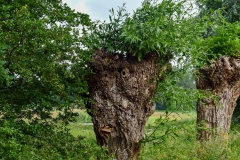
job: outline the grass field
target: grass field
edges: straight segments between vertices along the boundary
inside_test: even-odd
[[[165,111],[157,111],[150,117],[146,125],[145,130],[145,136],[143,141],[142,148],[139,159],[142,160],[208,160],[240,160],[240,130],[238,125],[232,126],[229,143],[228,141],[227,147],[222,146],[222,143],[218,141],[212,141],[203,146],[196,140],[196,113],[170,113],[167,117]],[[84,136],[86,141],[90,141],[92,145],[96,141],[92,125],[84,125],[84,122],[92,122],[89,116],[83,111],[78,111],[80,115],[76,123],[71,123],[69,126],[70,132],[75,136]]]

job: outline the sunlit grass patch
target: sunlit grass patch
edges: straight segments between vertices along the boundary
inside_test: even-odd
[[[172,120],[176,119],[177,120],[184,120],[189,119],[196,118],[196,113],[192,112],[188,113],[179,113],[181,112],[177,113],[175,112],[171,112],[169,113],[168,111],[169,116],[167,117],[170,118]],[[152,117],[156,119],[157,118],[161,118],[159,117],[166,118],[166,111],[157,111],[153,113],[150,117]]]
[[[152,140],[148,141],[144,139],[145,143],[142,144],[142,149],[140,155],[139,160],[199,160],[236,160],[240,159],[239,149],[240,143],[240,125],[233,126],[229,136],[229,142],[225,148],[217,141],[212,141],[205,145],[209,148],[203,148],[201,144],[196,139],[197,130],[196,129],[196,113],[171,113],[166,117],[165,111],[156,111],[153,115],[149,117],[147,124],[145,128],[145,134],[144,138],[148,138],[148,136],[153,132],[156,126],[162,123],[152,136]],[[70,123],[68,126],[70,133],[76,136],[80,136],[85,137],[84,140],[89,142],[89,147],[93,146],[97,147],[96,138],[93,129],[93,125],[84,125],[85,120],[89,121],[89,115],[84,111],[79,111],[80,114],[75,123]]]
[[[94,133],[93,126],[89,125],[86,125],[78,123],[69,123],[71,124],[67,127],[70,129],[70,133],[74,136],[82,136],[86,138],[95,139],[95,135]]]

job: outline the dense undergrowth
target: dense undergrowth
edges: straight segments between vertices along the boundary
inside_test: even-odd
[[[63,124],[57,123],[41,122],[43,123],[30,124],[23,120],[15,121],[10,121],[0,121],[0,160],[30,160],[34,159],[43,160],[56,160],[54,159],[62,160],[74,160],[79,159],[83,160],[88,159],[95,159],[98,157],[101,159],[105,159],[105,153],[103,149],[98,146],[93,138],[84,138],[84,135],[73,136],[68,128]],[[85,128],[78,127],[77,129],[80,133]]]

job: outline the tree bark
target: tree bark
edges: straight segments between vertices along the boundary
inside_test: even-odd
[[[155,110],[153,99],[157,86],[157,80],[156,78],[159,73],[159,66],[157,54],[153,53],[146,56],[139,62],[136,57],[130,56],[126,56],[122,54],[109,54],[104,51],[97,51],[93,56],[91,67],[94,73],[91,75],[89,84],[90,88],[90,97],[93,102],[87,107],[90,109],[97,141],[99,145],[106,147],[115,157],[115,159],[119,160],[138,159],[138,153],[140,152],[141,142],[144,132],[144,127],[148,118]]]
[[[214,136],[220,136],[220,138],[224,138],[228,139],[228,134],[230,130],[231,121],[233,112],[236,106],[236,102],[240,94],[240,59],[238,59],[231,57],[222,56],[215,62],[206,67],[203,67],[200,71],[200,77],[196,79],[196,84],[197,88],[203,91],[209,97],[205,98],[199,99],[197,103],[197,114],[198,134],[197,136],[198,140],[206,140],[210,139]],[[208,93],[210,93],[214,96],[209,96]]]

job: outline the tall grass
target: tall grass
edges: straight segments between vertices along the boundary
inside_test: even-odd
[[[145,134],[142,145],[142,149],[139,158],[141,160],[240,160],[240,125],[236,124],[232,125],[231,132],[229,136],[229,141],[225,146],[220,140],[213,140],[202,145],[196,139],[196,114],[192,113],[188,114],[174,113],[167,115],[163,112],[155,112],[149,119],[147,124],[145,128]],[[90,142],[95,145],[96,141],[95,136],[93,130],[93,126],[84,125],[83,118],[79,118],[77,123],[71,123],[69,127],[71,133],[75,136],[79,136],[85,137],[85,140]],[[86,112],[81,114],[80,116],[87,116]]]

